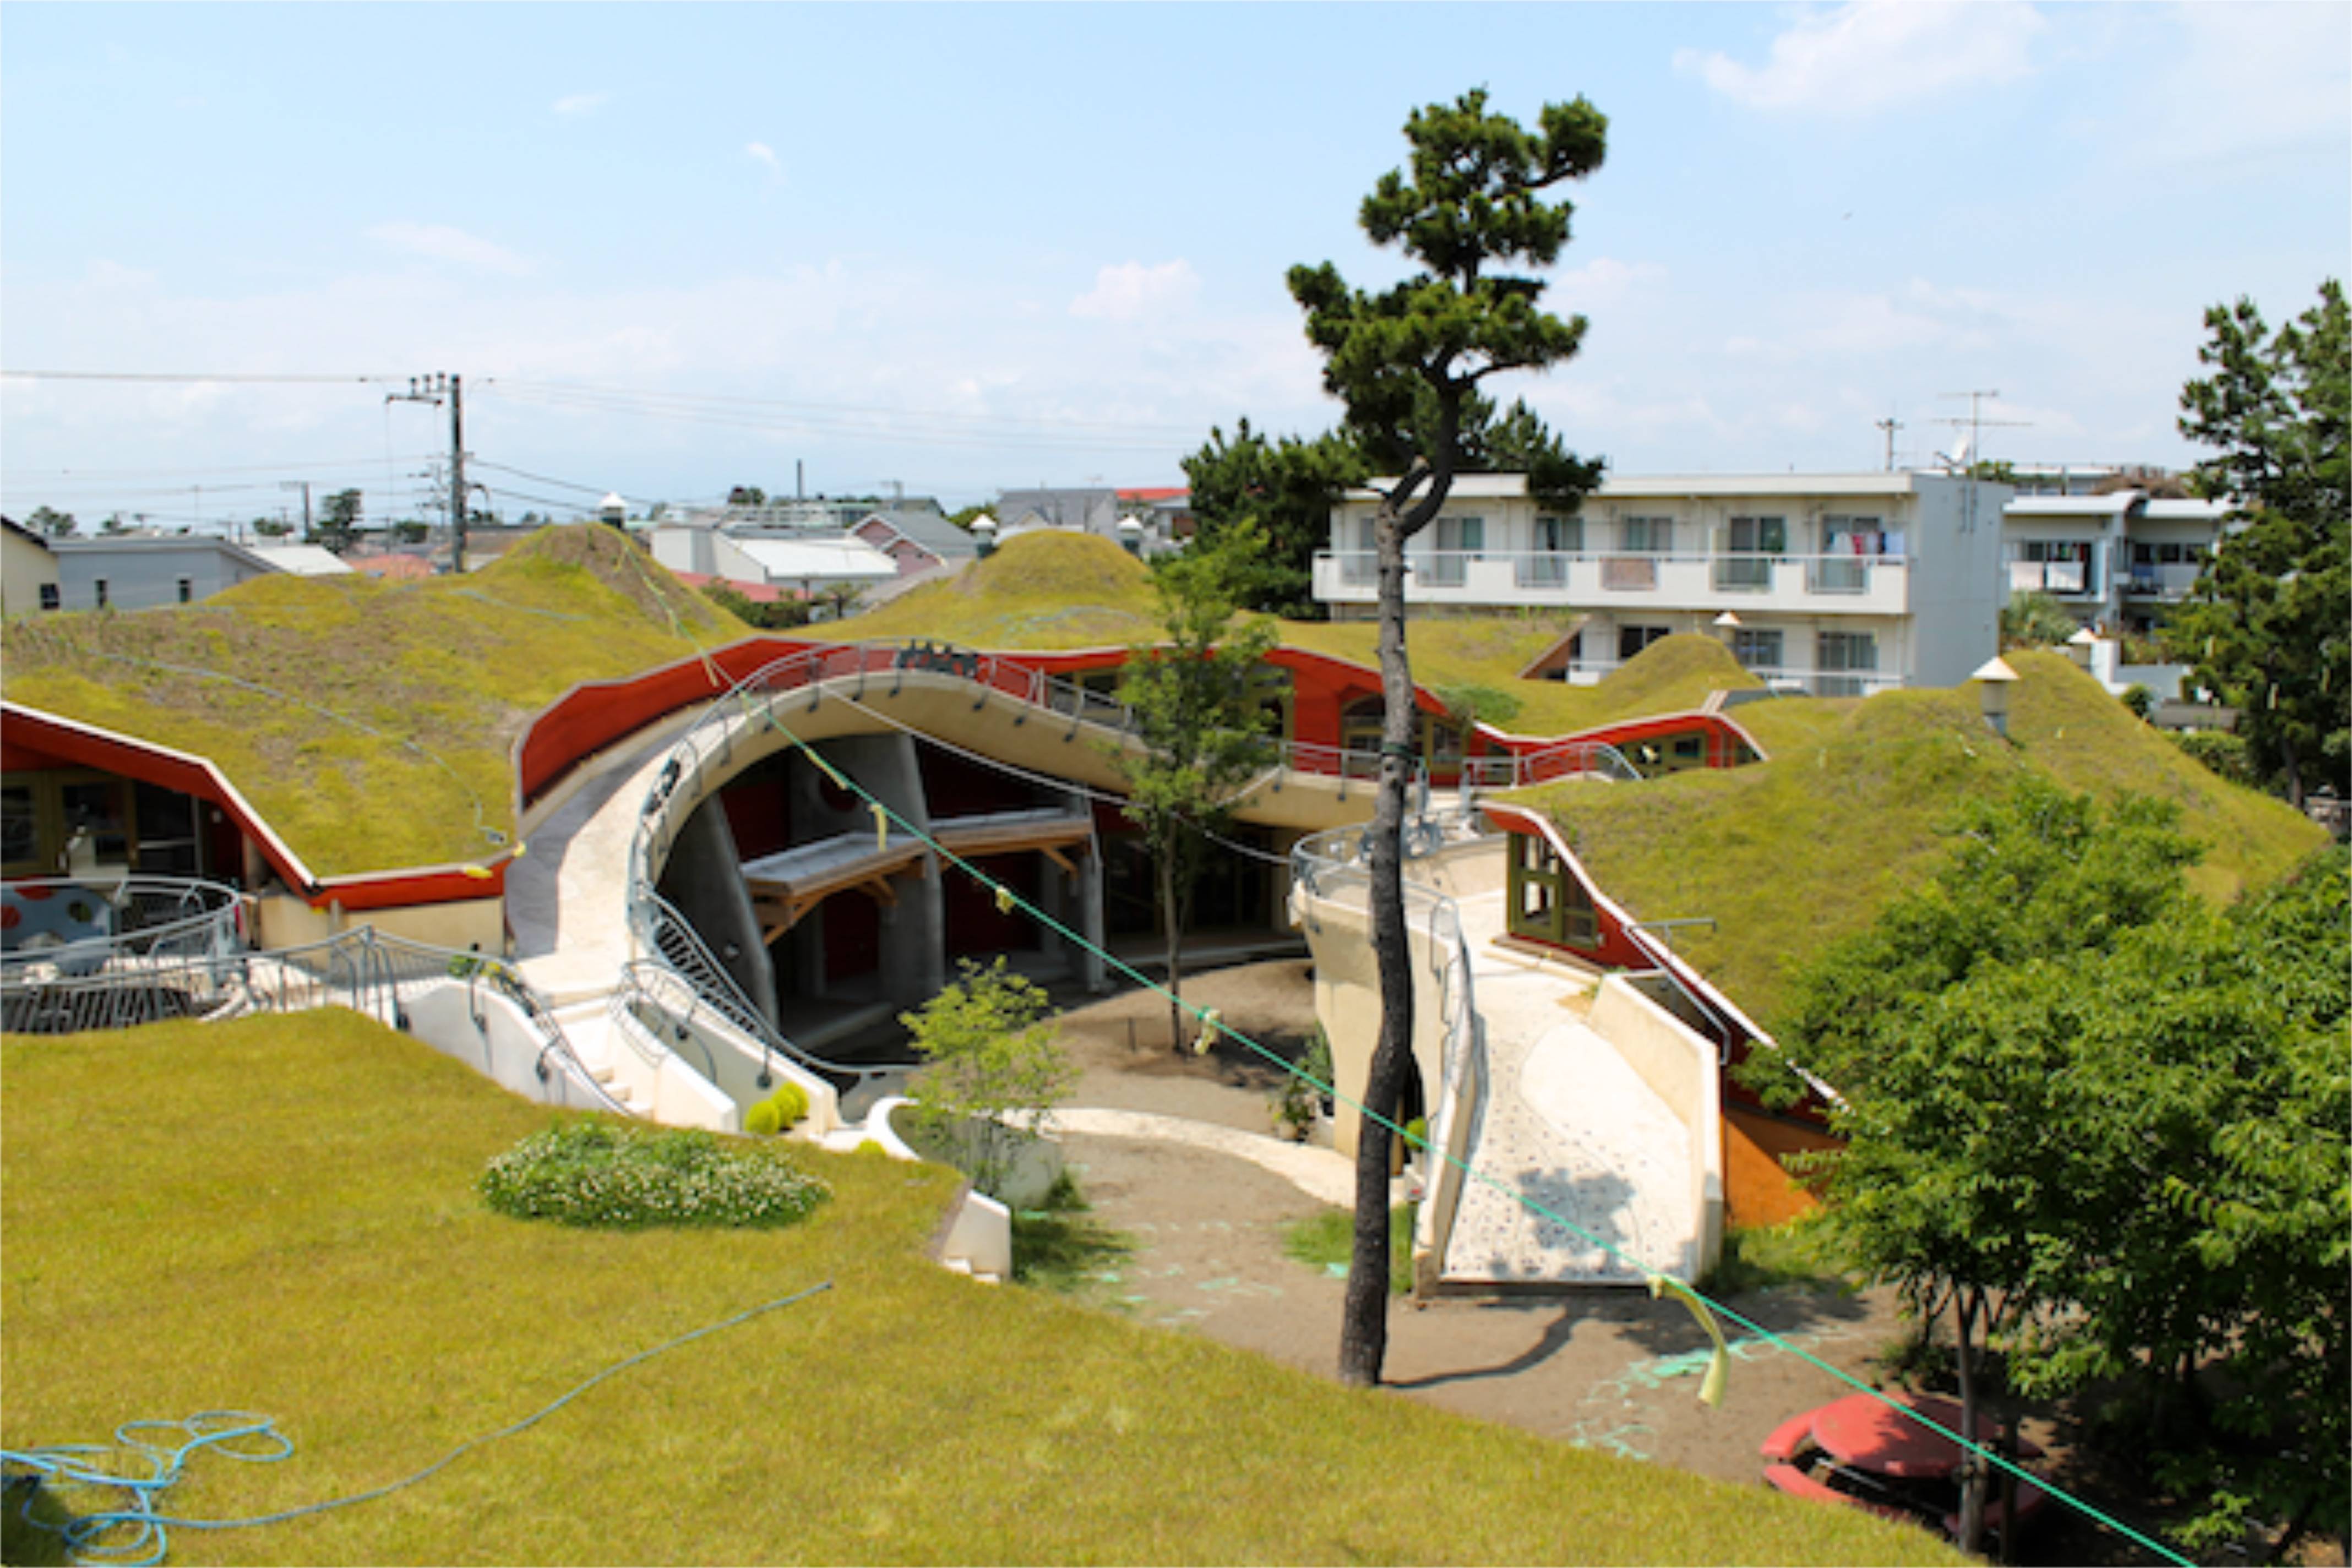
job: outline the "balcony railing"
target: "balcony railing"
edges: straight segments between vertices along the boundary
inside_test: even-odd
[[[2013,560],[2008,563],[2010,591],[2013,594],[2037,592],[2058,595],[2097,595],[2104,592],[2097,573],[2084,562],[2035,562]]]
[[[1407,602],[1475,605],[1565,605],[1600,608],[1614,601],[1644,609],[1831,611],[1870,615],[1907,614],[1909,561],[1897,556],[1771,555],[1733,552],[1666,554],[1620,552],[1412,551],[1408,553]],[[1376,556],[1370,552],[1323,552],[1316,557],[1315,595],[1328,602],[1370,603],[1377,584]]]

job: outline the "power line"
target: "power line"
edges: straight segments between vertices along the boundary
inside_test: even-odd
[[[1188,436],[1196,432],[1191,425],[1081,420],[1039,416],[1004,415],[902,408],[881,405],[825,403],[718,394],[648,393],[638,387],[586,383],[535,382],[526,379],[488,378],[488,383],[505,389],[630,397],[651,397],[685,405],[707,405],[718,408],[769,408],[826,416],[856,414],[973,426],[1004,425],[1048,429],[1079,429],[1115,433],[1157,432]]]
[[[0,378],[26,380],[144,383],[231,383],[295,384],[346,384],[395,382],[404,378],[394,375],[363,374],[297,374],[231,373],[141,373],[0,369]]]

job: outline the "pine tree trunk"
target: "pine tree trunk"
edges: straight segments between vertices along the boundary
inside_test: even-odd
[[[1413,761],[1412,729],[1416,714],[1404,636],[1404,526],[1393,514],[1384,513],[1376,528],[1379,559],[1379,656],[1386,709],[1375,810],[1368,836],[1371,941],[1379,974],[1381,1024],[1370,1066],[1363,1102],[1370,1112],[1360,1121],[1353,1247],[1345,1298],[1339,1359],[1339,1379],[1349,1385],[1371,1386],[1380,1383],[1385,1352],[1391,1251],[1388,1209],[1391,1131],[1411,1057],[1414,1000],[1402,879],[1402,828]]]

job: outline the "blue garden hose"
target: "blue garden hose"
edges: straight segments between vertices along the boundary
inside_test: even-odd
[[[159,1513],[157,1505],[194,1458],[208,1450],[242,1462],[277,1462],[291,1456],[293,1445],[268,1416],[239,1411],[203,1411],[182,1421],[141,1419],[117,1428],[113,1445],[77,1444],[24,1450],[0,1449],[9,1491],[33,1482],[20,1512],[26,1524],[61,1535],[68,1553],[79,1564],[151,1568],[163,1562],[169,1547],[167,1527],[193,1530],[226,1530],[278,1523],[378,1499],[429,1478],[477,1447],[524,1431],[590,1389],[641,1362],[768,1312],[796,1304],[833,1287],[830,1279],[641,1351],[597,1373],[539,1410],[509,1426],[466,1441],[440,1459],[410,1476],[364,1492],[263,1516],[238,1520],[192,1520]],[[58,1526],[35,1516],[40,1482],[128,1493],[127,1504],[80,1514]]]

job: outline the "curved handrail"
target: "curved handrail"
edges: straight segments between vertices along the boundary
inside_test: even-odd
[[[668,975],[733,1027],[759,1043],[762,1051],[761,1088],[772,1079],[772,1056],[780,1053],[813,1073],[857,1080],[896,1072],[899,1068],[860,1066],[833,1061],[799,1046],[768,1020],[711,952],[691,923],[662,896],[648,889],[642,895],[654,920],[652,958],[633,961],[624,968],[624,984],[642,986],[641,969]],[[659,998],[646,996],[658,1007]]]
[[[96,973],[121,961],[230,952],[243,948],[247,896],[233,888],[209,879],[128,876],[111,881],[68,877],[12,879],[0,884],[0,893],[19,915],[40,910],[58,900],[86,904],[90,923],[102,908],[109,934],[69,937],[55,931],[26,932],[26,921],[11,916],[0,957],[0,984],[14,984],[37,966],[51,966],[78,975]],[[39,945],[26,945],[45,936],[52,940]]]

